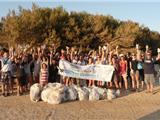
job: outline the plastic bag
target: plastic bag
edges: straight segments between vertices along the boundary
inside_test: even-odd
[[[78,94],[78,98],[80,101],[89,100],[89,91],[86,87],[80,88],[80,86],[77,90]]]
[[[115,91],[110,89],[108,89],[107,94],[107,96],[108,100],[112,100],[112,99],[116,98],[115,93]]]
[[[49,87],[55,89],[59,89],[65,87],[60,83],[48,83],[44,88],[44,89]]]
[[[44,88],[41,94],[41,98],[44,102],[48,102],[50,104],[58,104],[62,102],[64,94],[64,90],[65,88],[62,84],[58,83],[48,83]]]
[[[47,98],[47,103],[52,104],[60,104],[62,101],[63,96],[63,92],[62,92],[58,90],[54,91],[52,91],[49,95],[48,100]]]
[[[47,102],[48,99],[50,95],[50,94],[55,90],[49,87],[48,87],[44,89],[43,90],[41,94],[41,99],[45,102]]]
[[[100,100],[103,100],[107,98],[107,89],[105,88],[100,88],[98,87],[97,89],[100,96]]]
[[[68,87],[69,99],[69,100],[73,101],[71,100],[76,100],[78,96],[77,90],[73,87],[71,86],[72,87]]]
[[[89,100],[92,101],[96,101],[100,99],[100,93],[99,95],[97,87],[93,87],[91,90],[91,91],[89,95]]]
[[[40,100],[41,96],[42,86],[41,88],[40,84],[36,83],[37,84],[32,85],[30,89],[30,97],[31,101],[39,102],[38,101]]]
[[[115,94],[118,98],[120,95],[121,94],[119,89],[117,89],[115,93]]]

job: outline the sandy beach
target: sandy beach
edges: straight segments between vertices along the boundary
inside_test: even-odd
[[[26,95],[18,97],[19,96],[0,97],[0,120],[136,120],[159,120],[160,118],[160,87],[156,87],[154,91],[154,94],[149,94],[145,93],[145,91],[138,93],[130,93],[129,95],[120,97],[111,101],[105,100],[90,102],[92,101],[78,101],[68,102],[57,105],[52,105],[45,103],[41,101],[37,103],[31,102],[29,96],[30,95]]]

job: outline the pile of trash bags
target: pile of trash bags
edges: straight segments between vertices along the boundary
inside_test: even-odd
[[[45,86],[43,88],[37,83],[33,85],[32,85],[30,89],[30,97],[31,101],[37,102],[41,100],[50,104],[59,104],[63,102],[69,101],[73,101],[77,100],[82,101],[95,101],[102,100],[106,99],[111,100],[119,96],[120,94],[120,90],[115,90],[103,88],[95,87],[97,86],[87,87],[80,87],[75,85],[65,86],[59,83],[49,83]]]

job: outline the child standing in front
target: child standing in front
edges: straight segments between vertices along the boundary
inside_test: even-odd
[[[49,76],[48,71],[48,67],[47,63],[43,62],[41,66],[40,75],[40,84],[41,86],[45,86],[48,82],[48,74]]]

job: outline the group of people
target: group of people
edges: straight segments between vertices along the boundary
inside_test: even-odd
[[[99,47],[98,50],[91,50],[88,52],[84,52],[79,49],[71,48],[67,47],[58,51],[55,50],[54,46],[49,47],[45,46],[38,46],[29,49],[9,48],[9,50],[0,49],[0,70],[2,94],[3,96],[7,96],[13,94],[15,83],[16,85],[17,95],[25,94],[29,90],[31,85],[35,83],[40,83],[40,85],[44,86],[48,83],[59,82],[67,86],[74,84],[81,86],[87,86],[89,87],[94,85],[100,87],[105,87],[113,89],[125,89],[124,91],[128,93],[130,90],[138,92],[147,88],[147,93],[153,93],[153,86],[155,82],[155,64],[159,65],[160,59],[160,55],[154,58],[151,51],[146,46],[146,50],[143,54],[137,46],[135,53],[119,54],[119,49],[117,46],[114,50],[110,50],[108,46]],[[114,71],[111,82],[98,81],[94,80],[85,80],[74,78],[59,76],[58,71],[59,60],[66,60],[72,63],[82,65],[100,64],[113,66],[115,70]]]

